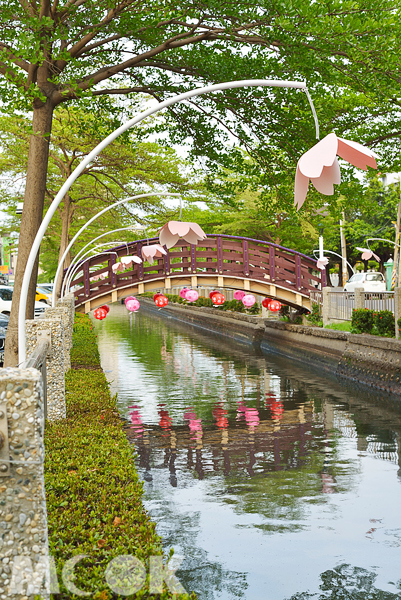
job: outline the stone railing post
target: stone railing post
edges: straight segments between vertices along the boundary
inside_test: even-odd
[[[61,320],[63,324],[64,360],[64,368],[65,374],[71,367],[71,363],[70,352],[72,345],[72,336],[70,335],[71,327],[71,322],[70,309],[66,306],[57,306],[56,308],[48,307],[45,311],[43,319],[57,320]]]
[[[0,598],[10,600],[24,600],[35,596],[46,600],[50,599],[49,586],[49,555],[47,521],[43,468],[44,454],[43,434],[44,430],[44,412],[43,389],[40,371],[34,369],[0,368],[0,430],[1,434],[0,455],[0,525],[1,529],[0,542]]]
[[[355,309],[364,309],[365,307],[365,292],[363,288],[355,288],[354,293],[355,305]]]
[[[65,373],[64,368],[65,362],[64,353],[65,349],[64,338],[64,328],[61,318],[55,319],[48,319],[45,318],[36,320],[26,320],[26,333],[27,343],[26,350],[28,357],[35,347],[37,342],[38,332],[42,331],[50,333],[51,343],[51,348],[47,355],[46,363],[47,379],[47,418],[51,421],[65,418],[66,414],[65,395]]]
[[[70,342],[70,350],[72,346],[72,338],[74,322],[75,314],[75,298],[71,293],[69,295],[57,301],[57,306],[67,307],[69,311],[69,327],[67,332]]]
[[[329,324],[330,324],[331,310],[331,288],[327,286],[323,288],[322,314],[323,326],[324,327]]]
[[[401,316],[401,287],[396,287],[394,290],[394,305],[395,327],[395,335],[396,339],[400,339],[400,335],[397,322],[398,320]]]

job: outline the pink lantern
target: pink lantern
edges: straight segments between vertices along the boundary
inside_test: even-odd
[[[188,291],[190,290],[188,288],[184,288],[180,290],[179,294],[182,299],[185,299]]]
[[[140,305],[139,301],[135,298],[132,298],[126,302],[126,306],[127,310],[131,312],[135,312],[139,310],[140,306]]]
[[[124,300],[125,305],[128,301],[135,299],[136,298],[132,296],[130,296],[128,297]]]
[[[185,297],[188,302],[195,302],[199,297],[199,293],[195,290],[188,290]]]
[[[235,300],[241,301],[245,295],[246,295],[244,291],[240,290],[236,290],[233,295]]]
[[[246,294],[248,295],[244,295],[242,299],[242,302],[246,308],[250,308],[251,307],[255,304],[256,300],[254,295],[250,294]]]

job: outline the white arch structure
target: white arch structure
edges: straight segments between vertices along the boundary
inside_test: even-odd
[[[152,115],[174,104],[195,96],[222,90],[250,87],[272,87],[302,89],[307,96],[312,112],[315,124],[316,138],[319,139],[319,124],[314,106],[305,82],[278,80],[262,80],[254,79],[225,82],[194,89],[172,97],[151,107],[123,124],[103,140],[85,157],[68,178],[60,189],[50,206],[37,233],[28,258],[21,288],[18,319],[18,332],[19,360],[20,364],[26,360],[26,346],[25,319],[28,291],[34,265],[43,237],[54,214],[62,200],[74,182],[90,162],[105,148],[122,133]],[[63,264],[63,258],[60,263]]]

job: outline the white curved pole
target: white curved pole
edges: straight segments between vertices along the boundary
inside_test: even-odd
[[[21,288],[19,307],[18,324],[19,364],[26,360],[25,317],[28,291],[34,265],[43,237],[52,218],[59,205],[71,186],[90,162],[105,148],[122,133],[151,115],[180,101],[196,96],[211,92],[229,89],[249,87],[275,87],[300,89],[307,91],[306,82],[283,81],[277,80],[257,80],[232,81],[194,89],[168,99],[150,108],[123,124],[98,144],[81,162],[65,182],[51,204],[39,228],[32,246],[27,262]],[[316,113],[313,114],[317,138],[318,136],[318,125]],[[309,103],[313,106],[308,96]]]
[[[133,196],[116,202],[100,211],[93,217],[87,221],[75,235],[67,246],[65,251],[59,262],[55,276],[54,281],[56,287],[59,276],[60,276],[64,261],[70,249],[76,240],[83,231],[94,221],[103,214],[108,211],[117,206],[128,202],[134,200],[146,197],[157,196],[163,196],[176,197],[181,195],[177,193],[159,192],[152,192]],[[54,308],[56,300],[55,294],[53,294],[52,301],[52,305]]]
[[[67,289],[69,290],[72,278],[80,269],[86,261],[97,256],[105,255],[107,254],[108,255],[112,254],[118,256],[117,252],[109,251],[100,252],[96,252],[96,249],[91,249],[86,252],[82,258],[82,260],[79,265],[75,264],[75,268],[71,274],[69,280]],[[90,256],[89,256],[91,253],[95,253]]]
[[[98,240],[105,236],[110,235],[114,233],[122,231],[126,231],[130,229],[130,227],[124,227],[126,228],[121,228],[108,232],[103,233],[95,238],[94,238],[83,247],[77,254],[72,261],[66,272],[63,282],[61,290],[61,297],[64,297],[64,292],[65,284],[73,267],[77,264],[79,256],[81,256],[85,249]],[[95,247],[100,247],[100,244]]]
[[[401,246],[390,240],[382,238],[368,238],[365,240],[368,246],[369,250],[371,250],[369,246],[369,242],[374,241],[382,241],[388,243],[389,243],[395,247],[401,248]]]
[[[340,258],[341,259],[343,259],[343,257],[337,253],[332,251],[326,250],[324,250],[324,253],[329,253],[334,255]],[[324,258],[324,256],[320,256],[320,249],[318,250],[314,250],[313,253],[316,259],[316,253],[319,253],[319,258]],[[346,261],[348,266],[349,266],[353,274],[355,274],[355,271],[351,264],[347,261]]]
[[[73,278],[76,274],[83,266],[91,253],[90,259],[103,254],[114,254],[118,256],[117,252],[106,252],[108,251],[100,252],[99,253],[98,248],[109,244],[105,244],[100,244],[84,253],[84,254],[79,261],[73,264],[73,269],[69,271],[68,279],[67,276],[63,282],[63,288],[65,288],[61,290],[61,298],[65,296],[70,290],[71,283]]]

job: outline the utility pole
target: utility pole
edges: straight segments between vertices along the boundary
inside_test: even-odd
[[[340,232],[341,244],[342,266],[342,286],[343,288],[348,280],[347,258],[346,242],[344,230],[345,218],[345,213],[346,212],[342,211],[342,219],[340,219]]]
[[[399,250],[400,236],[401,214],[401,175],[399,179],[400,191],[400,200],[398,204],[397,216],[396,227],[395,244],[394,259],[394,263],[392,275],[392,289],[396,287],[400,287],[401,279],[401,269],[399,268],[400,256]],[[396,277],[398,272],[398,278]]]

